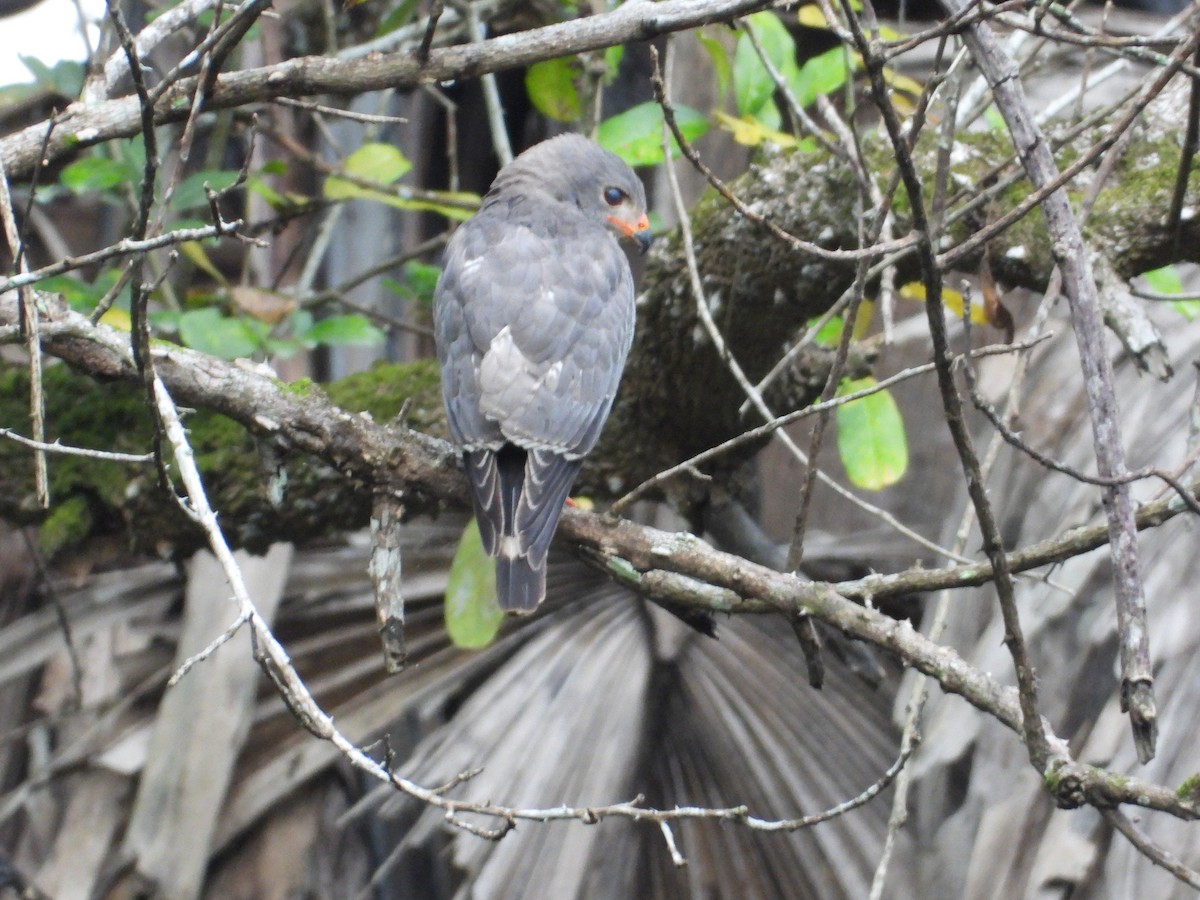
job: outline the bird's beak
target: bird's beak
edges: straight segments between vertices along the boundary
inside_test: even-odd
[[[653,233],[650,228],[649,220],[646,214],[642,214],[636,222],[632,224],[612,216],[608,217],[608,221],[619,231],[622,237],[630,239],[635,242],[640,253],[645,254],[653,239]]]

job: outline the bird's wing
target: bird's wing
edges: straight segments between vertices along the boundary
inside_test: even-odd
[[[627,262],[613,239],[600,227],[574,229],[565,223],[546,232],[523,227],[504,228],[480,265],[480,278],[487,278],[487,305],[476,299],[464,310],[468,326],[481,353],[478,370],[479,404],[483,416],[497,423],[507,440],[525,448],[553,450],[575,459],[592,450],[613,402],[632,335],[634,315],[633,285]]]

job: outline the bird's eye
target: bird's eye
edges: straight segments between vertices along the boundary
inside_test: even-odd
[[[607,187],[604,192],[604,200],[611,206],[617,206],[628,197],[625,192],[619,188],[615,187]]]

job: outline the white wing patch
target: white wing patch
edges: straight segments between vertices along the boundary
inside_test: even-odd
[[[491,341],[479,364],[480,410],[485,416],[497,423],[509,438],[513,437],[506,426],[519,419],[534,400],[539,380],[535,366],[517,347],[509,326],[505,326]]]

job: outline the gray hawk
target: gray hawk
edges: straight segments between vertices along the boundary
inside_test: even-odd
[[[533,146],[499,171],[477,214],[457,229],[448,244],[435,296],[435,337],[450,435],[462,453],[483,546],[496,561],[498,603],[503,610],[532,612],[545,597],[545,564],[549,545],[584,456],[594,447],[613,402],[635,327],[634,287],[629,264],[616,239],[629,237],[644,251],[650,239],[643,185],[620,158],[579,135],[563,135]]]

